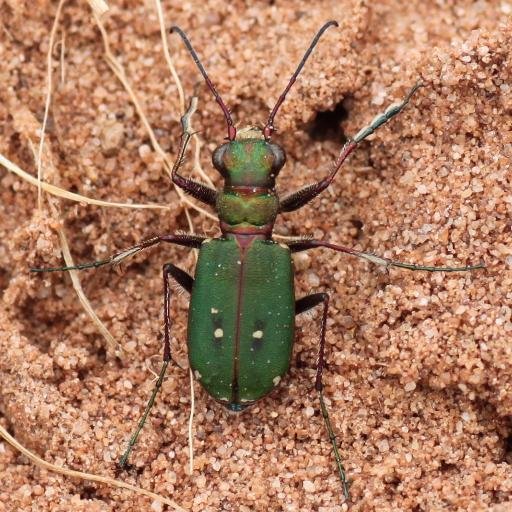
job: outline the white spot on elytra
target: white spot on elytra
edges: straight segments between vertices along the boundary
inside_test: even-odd
[[[219,310],[215,308],[211,308],[211,312],[212,314],[216,314],[220,311]]]
[[[221,328],[217,328],[214,332],[214,337],[217,338],[222,338],[223,336],[223,330]]]
[[[201,380],[202,375],[201,375],[199,371],[195,370],[194,373],[195,377],[197,380]]]
[[[257,330],[252,333],[253,338],[257,339],[261,339],[263,336],[263,331],[261,330]]]
[[[277,375],[279,376],[274,377],[273,382],[274,386],[277,386],[279,383],[281,379],[281,376]]]

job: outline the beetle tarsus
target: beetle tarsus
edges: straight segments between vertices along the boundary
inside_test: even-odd
[[[130,454],[146,421],[150,411],[155,401],[158,392],[162,385],[169,361],[169,360],[164,361],[157,381],[152,392],[150,399],[147,404],[144,413],[139,421],[136,429],[130,438],[128,445],[119,462],[120,469],[123,469],[126,465]]]
[[[357,144],[373,133],[379,128],[401,112],[409,102],[410,99],[417,89],[423,86],[422,82],[417,82],[409,91],[405,97],[401,102],[390,105],[383,113],[377,115],[368,126],[361,129],[353,138],[356,144]]]
[[[329,434],[335,460],[345,499],[348,500],[350,496],[349,491],[350,484],[347,480],[346,473],[339,451],[336,439],[330,420],[327,407],[324,399],[322,390],[318,390],[318,394],[323,418]]]

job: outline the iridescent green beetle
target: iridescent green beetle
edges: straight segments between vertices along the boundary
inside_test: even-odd
[[[163,241],[200,250],[194,278],[173,264],[164,264],[164,352],[162,369],[145,411],[120,462],[124,466],[151,409],[171,358],[169,313],[171,294],[170,277],[191,294],[188,327],[188,349],[190,364],[196,377],[211,396],[232,411],[240,411],[272,391],[289,369],[294,337],[295,316],[319,305],[323,306],[315,384],[322,413],[331,443],[344,495],[348,498],[348,484],[322,392],[326,323],[330,296],[323,291],[295,300],[291,254],[320,246],[366,259],[376,264],[428,271],[464,271],[482,267],[482,265],[462,267],[430,267],[401,263],[320,240],[305,238],[278,244],[272,237],[274,223],[278,213],[294,211],[304,206],[329,186],[344,161],[360,142],[403,109],[420,84],[413,87],[402,102],[391,106],[345,144],[328,175],[322,179],[283,198],[279,198],[275,190],[275,181],[286,160],[285,152],[280,146],[270,141],[274,128],[273,124],[275,115],[319,39],[330,26],[337,26],[336,21],[329,21],[319,30],[270,114],[264,129],[249,127],[237,132],[228,109],[210,80],[185,34],[176,26],[170,30],[180,35],[224,114],[227,123],[228,141],[214,151],[212,162],[224,179],[224,186],[220,192],[179,174],[190,137],[189,120],[192,109],[182,118],[183,132],[179,154],[172,173],[173,182],[195,198],[213,207],[218,214],[222,236],[214,239],[193,235],[173,234],[154,237],[116,254],[108,259],[75,266],[33,270],[38,272],[89,268],[118,263],[136,253]]]

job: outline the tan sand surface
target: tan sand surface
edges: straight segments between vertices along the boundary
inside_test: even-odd
[[[62,265],[57,229],[62,222],[75,261],[98,260],[155,234],[189,230],[188,214],[195,232],[218,235],[216,222],[181,202],[124,87],[106,64],[101,35],[87,2],[65,2],[55,38],[52,94],[43,163],[46,180],[66,190],[105,201],[168,204],[169,210],[107,208],[59,199],[37,210],[37,188],[0,167],[0,424],[43,459],[75,469],[120,478],[176,500],[187,511],[512,511],[512,56],[512,1],[261,1],[163,1],[166,25],[179,24],[188,34],[239,126],[263,123],[314,34],[325,21],[336,18],[341,27],[327,31],[276,118],[276,140],[287,150],[288,161],[279,181],[280,192],[291,191],[324,175],[344,142],[420,79],[425,83],[402,114],[360,145],[327,192],[302,210],[279,217],[275,233],[286,236],[310,235],[404,261],[438,265],[466,265],[483,261],[487,269],[454,274],[386,270],[357,259],[319,249],[295,257],[297,296],[327,289],[331,294],[324,390],[352,486],[349,506],[343,500],[313,385],[320,313],[299,319],[292,370],[273,393],[242,414],[230,414],[196,386],[194,432],[195,470],[188,476],[187,426],[190,404],[185,337],[188,297],[183,293],[173,304],[173,350],[180,367],[173,365],[133,456],[131,472],[117,473],[116,463],[154,385],[147,363],[162,347],[162,264],[170,261],[192,272],[195,258],[189,250],[165,246],[134,257],[119,272],[106,268],[81,272],[82,286],[97,314],[126,352],[118,359],[82,308],[67,274],[31,275],[29,267]],[[0,1],[0,153],[34,176],[37,172],[31,145],[37,148],[46,99],[47,53],[57,2]],[[113,53],[119,58],[165,153],[175,158],[180,134],[178,90],[165,63],[154,1],[112,1],[104,20]],[[68,478],[36,467],[6,443],[0,441],[0,511],[161,511],[167,507],[128,491]],[[224,119],[177,35],[169,37],[171,52],[188,99],[198,89],[199,105],[193,123],[203,142],[199,162],[218,187],[222,182],[210,164],[211,152],[226,136]],[[192,172],[192,152],[186,172]]]

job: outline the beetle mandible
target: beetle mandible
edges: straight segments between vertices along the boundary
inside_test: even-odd
[[[224,179],[223,189],[217,190],[179,174],[191,135],[190,126],[191,108],[182,118],[183,133],[177,159],[172,171],[172,182],[198,200],[213,207],[218,215],[222,236],[213,239],[189,234],[171,234],[156,236],[115,254],[108,259],[67,267],[31,269],[37,272],[60,271],[114,265],[138,252],[163,242],[200,250],[194,277],[169,262],[163,268],[164,292],[164,339],[163,364],[149,401],[120,461],[121,467],[125,465],[153,404],[171,359],[170,334],[171,278],[191,295],[188,319],[188,352],[190,365],[195,375],[209,395],[232,411],[241,411],[272,391],[289,369],[294,337],[295,316],[318,306],[322,306],[322,312],[315,385],[344,495],[349,497],[349,486],[323,394],[322,378],[325,361],[325,339],[330,295],[324,292],[295,299],[291,253],[322,247],[359,257],[380,265],[427,271],[465,271],[484,267],[480,265],[461,267],[432,267],[399,262],[325,241],[305,238],[279,243],[272,239],[274,223],[278,214],[296,210],[306,205],[330,185],[343,163],[361,141],[403,110],[420,84],[416,84],[400,103],[392,105],[345,143],[334,163],[331,172],[319,181],[281,198],[276,194],[275,181],[286,160],[284,149],[271,141],[276,113],[320,38],[329,27],[339,25],[334,21],[328,21],[318,31],[273,109],[263,129],[250,126],[237,131],[229,111],[206,72],[185,33],[177,25],[170,29],[182,39],[224,115],[227,125],[227,141],[214,151],[211,160]]]

